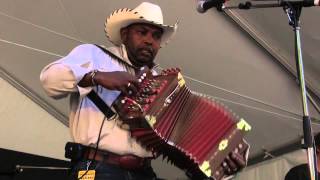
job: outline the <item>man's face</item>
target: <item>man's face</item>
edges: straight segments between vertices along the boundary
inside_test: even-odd
[[[160,28],[152,25],[146,24],[132,24],[125,28],[121,29],[121,38],[127,49],[128,56],[132,64],[136,66],[141,67],[146,65],[150,67],[152,66],[153,62],[154,59],[160,47],[161,39],[163,32],[164,31]]]

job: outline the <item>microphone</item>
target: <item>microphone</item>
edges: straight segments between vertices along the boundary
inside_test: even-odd
[[[226,0],[200,0],[199,2],[198,0],[197,11],[200,13],[204,13],[209,9],[213,7],[215,7],[219,10],[221,10],[222,6],[225,1]]]

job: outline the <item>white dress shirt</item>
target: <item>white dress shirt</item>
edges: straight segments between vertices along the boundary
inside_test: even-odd
[[[46,66],[41,72],[40,79],[44,89],[48,95],[56,99],[63,98],[70,94],[70,109],[69,124],[72,138],[76,142],[81,144],[95,147],[101,125],[103,124],[99,145],[99,149],[113,152],[120,155],[127,154],[131,154],[143,157],[148,157],[152,156],[152,153],[148,151],[138,143],[130,135],[130,131],[120,128],[119,124],[121,124],[120,119],[107,120],[104,115],[91,101],[86,95],[94,88],[100,97],[110,106],[119,95],[121,91],[109,90],[100,86],[94,87],[82,87],[78,86],[79,81],[84,77],[84,75],[94,70],[107,72],[118,71],[128,71],[123,65],[106,54],[99,48],[92,44],[84,44],[76,47],[66,56]],[[113,53],[130,64],[124,45],[118,47],[109,48]]]

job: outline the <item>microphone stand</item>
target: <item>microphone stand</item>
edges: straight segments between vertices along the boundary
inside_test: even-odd
[[[304,139],[304,143],[307,149],[308,155],[308,159],[309,171],[311,180],[318,180],[317,173],[317,165],[316,161],[317,159],[315,151],[314,140],[312,132],[311,121],[309,114],[306,88],[304,74],[304,68],[303,64],[302,51],[300,33],[300,22],[299,18],[302,10],[302,5],[296,4],[284,3],[283,9],[287,13],[290,25],[292,26],[295,33],[295,53],[297,73],[299,80],[303,109],[303,127]]]
[[[277,3],[257,4],[253,4],[249,1],[245,2],[246,3],[241,3],[237,6],[233,6],[225,7],[222,2],[220,6],[216,6],[218,10],[229,9],[243,9],[260,8],[264,8],[283,7],[283,8],[287,15],[289,20],[289,25],[292,26],[295,34],[295,58],[296,62],[297,74],[299,81],[300,88],[302,100],[303,110],[303,127],[304,141],[304,145],[307,149],[307,153],[309,172],[311,180],[318,180],[317,165],[317,160],[314,141],[311,124],[311,120],[309,115],[307,95],[305,82],[303,61],[302,54],[301,40],[300,35],[300,20],[299,20],[303,6],[302,2],[292,2],[280,1]],[[267,0],[263,2],[268,2]]]

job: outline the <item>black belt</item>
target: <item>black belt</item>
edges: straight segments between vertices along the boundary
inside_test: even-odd
[[[84,153],[84,159],[93,160],[105,163],[106,164],[110,164],[118,166],[125,169],[131,170],[140,169],[146,167],[151,166],[151,159],[153,158],[143,158],[133,155],[120,155],[105,151],[97,150],[97,151],[93,148],[87,148]]]

